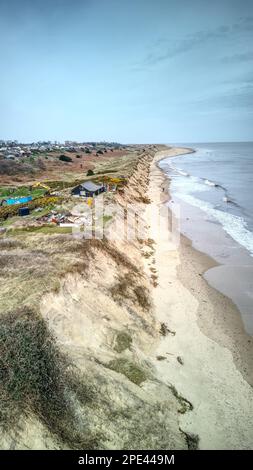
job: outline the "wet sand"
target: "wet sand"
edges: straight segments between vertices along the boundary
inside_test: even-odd
[[[217,262],[215,266],[212,267],[205,272],[205,277],[210,285],[231,299],[239,309],[245,330],[249,335],[253,335],[253,259],[249,252],[232,238],[223,228],[221,224],[213,219],[203,211],[181,200],[179,194],[175,195],[173,190],[172,195],[172,202],[168,203],[172,210],[174,205],[180,205],[180,231],[188,238],[192,241],[192,246],[197,250],[207,254]]]

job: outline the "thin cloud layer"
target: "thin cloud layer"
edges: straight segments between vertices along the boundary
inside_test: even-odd
[[[190,52],[200,46],[202,47],[209,42],[222,41],[232,38],[236,35],[240,35],[253,32],[253,17],[246,18],[241,18],[238,22],[231,25],[222,25],[212,30],[201,30],[187,36],[179,41],[169,45],[163,53],[155,52],[148,54],[144,60],[143,65],[150,65],[152,66],[185,53]]]

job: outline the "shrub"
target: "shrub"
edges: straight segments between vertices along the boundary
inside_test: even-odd
[[[82,157],[79,155],[75,155],[77,156],[75,157],[80,159]]]
[[[124,300],[128,299],[137,304],[144,310],[148,310],[151,308],[151,304],[148,292],[144,286],[140,285],[136,285],[136,281],[135,277],[131,271],[121,276],[119,276],[117,281],[110,289],[111,294],[114,300],[121,304],[123,298]]]
[[[136,297],[136,299],[139,305],[145,310],[146,310],[150,309],[151,305],[147,289],[144,287],[140,285],[134,288],[134,293]]]
[[[1,380],[0,395],[0,424],[5,430],[17,426],[21,415],[27,416],[34,413],[52,433],[71,448],[90,448],[86,445],[96,446],[96,443],[90,442],[90,437],[77,428],[76,418],[71,399],[71,393],[75,393],[77,398],[86,403],[90,400],[91,394],[87,385],[70,368],[70,364],[58,348],[54,338],[49,331],[46,323],[42,317],[32,310],[27,308],[22,308],[17,311],[5,314],[0,319],[0,376]]]
[[[121,332],[119,332],[116,337],[116,343],[114,347],[114,350],[119,353],[123,352],[125,350],[130,348],[132,344],[132,340],[131,336],[127,333],[123,331]]]
[[[68,162],[72,162],[72,158],[68,156],[64,155],[60,155],[59,158],[60,161]]]
[[[112,370],[113,370],[118,373],[120,373],[124,375],[132,382],[137,385],[139,385],[143,382],[148,378],[146,372],[138,365],[124,358],[120,358],[111,361],[105,366]]]
[[[93,176],[94,174],[93,170],[89,169],[87,172],[87,176]]]

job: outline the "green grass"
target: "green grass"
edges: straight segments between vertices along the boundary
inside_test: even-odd
[[[111,215],[104,215],[103,218],[103,223],[104,225],[108,222],[113,218]]]
[[[48,214],[51,211],[55,209],[55,206],[51,205],[43,207],[40,211],[36,211],[36,209],[35,209],[30,213],[30,217],[40,218],[41,217]]]
[[[39,227],[31,226],[13,229],[10,229],[7,234],[13,236],[32,233],[35,234],[35,233],[52,234],[67,234],[72,233],[72,228],[70,227],[63,227],[52,225],[47,225],[45,226]]]
[[[25,186],[15,188],[3,187],[0,188],[0,199],[4,199],[8,197],[12,198],[17,197],[32,196],[33,198],[40,197],[45,193],[45,189],[35,188],[30,191],[29,187]]]
[[[114,350],[119,353],[123,352],[125,350],[130,348],[132,343],[132,339],[130,335],[128,333],[124,332],[119,332],[116,337],[116,343],[114,347]]]
[[[51,205],[50,205],[41,209],[39,212],[35,209],[31,211],[29,215],[25,217],[25,220],[39,219],[41,217],[48,214],[51,210],[55,209],[55,206]],[[16,222],[21,220],[20,216],[14,216],[12,217],[8,217],[7,219],[0,222],[0,226],[7,227],[8,227],[14,224]]]
[[[116,359],[111,361],[105,366],[112,370],[113,370],[118,373],[120,373],[124,375],[132,382],[138,386],[148,378],[147,373],[138,365],[126,359],[122,358],[118,359]]]
[[[131,300],[132,302],[136,303],[144,310],[149,310],[151,307],[151,303],[149,293],[147,289],[143,286],[137,284],[138,281],[135,275],[139,272],[135,266],[135,270],[132,269],[127,273],[118,277],[117,281],[110,289],[111,294],[114,300],[120,304],[127,299]]]
[[[12,217],[8,217],[7,219],[0,222],[0,226],[7,227],[11,225],[17,221],[21,219],[20,218],[19,216],[14,216]]]

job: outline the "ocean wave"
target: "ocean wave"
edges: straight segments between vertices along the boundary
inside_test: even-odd
[[[174,195],[185,202],[202,210],[221,224],[224,230],[238,243],[245,248],[250,252],[251,256],[253,256],[253,233],[248,230],[246,221],[242,217],[238,216],[216,209],[209,203],[201,200],[189,194],[177,192]]]
[[[180,168],[173,166],[173,158],[171,161],[167,161],[161,166],[168,175],[174,179],[175,177],[184,176],[188,179],[184,181],[183,190],[184,192],[188,193],[206,191],[213,188],[224,191],[221,197],[221,201],[231,204],[237,207],[241,207],[229,196],[227,189],[222,185],[218,182],[210,180],[206,178],[201,177],[193,176],[189,173],[186,172]]]
[[[175,169],[175,171],[177,171],[180,175],[188,177],[190,176],[190,174],[180,169]]]
[[[206,185],[216,187],[214,186],[218,186],[218,184],[214,182],[207,179],[205,179],[204,182]]]
[[[190,174],[182,169],[177,167],[173,165],[172,161],[169,162],[165,161],[164,162],[160,162],[160,168],[163,168],[164,171],[171,176],[171,170],[177,174],[182,176],[189,177],[190,175]],[[172,158],[171,160],[173,160]]]
[[[189,194],[201,192],[205,192],[209,190],[223,191],[220,195],[220,201],[224,208],[224,203],[237,208],[240,208],[240,205],[231,198],[227,189],[217,181],[210,180],[207,178],[192,175],[181,168],[174,165],[174,161],[177,163],[178,156],[165,161],[160,162],[160,166],[165,172],[174,182],[173,186],[181,192],[185,194]],[[177,183],[174,179],[178,179]]]
[[[253,257],[253,234],[248,228],[247,223],[243,217],[243,208],[236,202],[230,196],[228,189],[219,182],[204,177],[192,175],[180,168],[179,155],[164,161],[163,169],[172,179],[173,184],[171,188],[173,195],[186,202],[206,212],[214,220],[222,225],[223,229],[238,243],[248,250]],[[201,192],[216,191],[216,196],[211,200],[216,200],[216,206],[213,202],[208,202],[201,199]],[[228,207],[236,206],[239,216],[223,210],[226,206]],[[201,153],[212,154],[209,149],[201,149]],[[217,196],[220,200],[220,204],[217,204]],[[198,199],[198,192],[200,195]],[[179,166],[177,167],[178,162]]]
[[[214,187],[205,183],[204,179],[197,177],[189,175],[187,178],[179,178],[176,182],[173,177],[173,187],[187,194],[195,192],[202,192],[210,190]],[[169,177],[172,177],[171,173]],[[177,176],[181,176],[183,175],[179,175]]]

